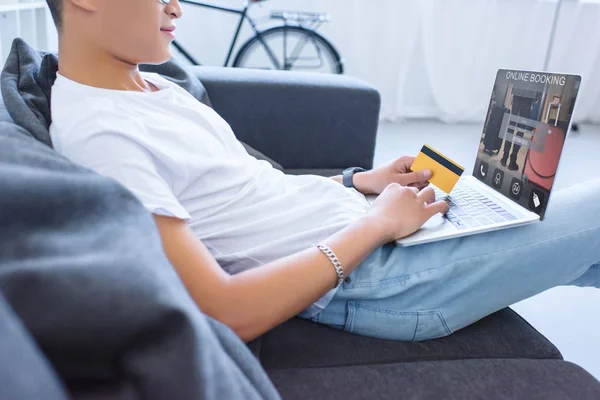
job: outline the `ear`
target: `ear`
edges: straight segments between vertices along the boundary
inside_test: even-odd
[[[93,11],[97,11],[98,7],[99,0],[64,0],[67,2],[71,3],[71,5],[77,8],[84,9],[82,10],[93,12]]]

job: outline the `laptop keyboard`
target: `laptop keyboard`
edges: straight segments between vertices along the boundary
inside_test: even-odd
[[[460,179],[449,196],[437,188],[432,186],[436,195],[436,200],[443,200],[447,202],[450,210],[445,218],[459,230],[470,228],[490,225],[503,222],[516,220],[517,218],[512,214],[499,205],[492,199],[477,191]]]

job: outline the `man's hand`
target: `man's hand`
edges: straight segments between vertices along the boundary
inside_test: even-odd
[[[385,238],[389,242],[403,238],[415,232],[426,222],[437,213],[446,214],[448,211],[448,205],[443,201],[435,201],[435,191],[431,188],[426,188],[420,191],[414,187],[404,187],[396,183],[392,183],[383,191],[373,203],[365,218],[371,218],[375,220],[377,225],[385,232]]]
[[[427,170],[415,171],[411,171],[410,166],[414,163],[415,157],[409,156],[403,156],[376,169],[369,171],[355,174],[353,179],[357,190],[366,195],[371,194],[381,194],[388,185],[392,183],[396,183],[404,186],[417,188],[419,190],[425,188],[428,184],[427,180],[431,177],[431,171]]]

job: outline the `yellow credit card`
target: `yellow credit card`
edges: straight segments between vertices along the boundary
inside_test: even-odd
[[[428,181],[446,193],[450,193],[464,171],[463,167],[427,145],[424,146],[416,157],[411,167],[411,171],[417,171],[427,169],[431,171],[432,175]]]

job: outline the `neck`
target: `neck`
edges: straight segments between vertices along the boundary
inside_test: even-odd
[[[97,47],[90,41],[73,39],[78,35],[67,35],[63,33],[59,39],[59,73],[67,78],[82,84],[105,89],[135,91],[152,91],[156,89],[141,77],[137,64],[132,64],[119,58],[103,49]]]

